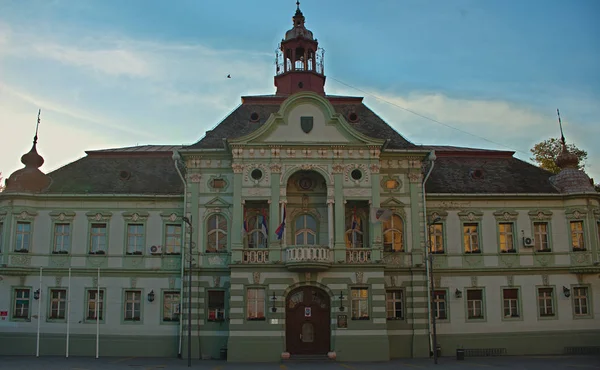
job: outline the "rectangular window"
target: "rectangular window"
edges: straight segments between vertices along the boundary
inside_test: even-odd
[[[585,251],[584,234],[583,225],[583,221],[571,221],[570,224],[571,231],[571,235],[573,251]]]
[[[208,321],[224,321],[225,301],[225,291],[208,291]]]
[[[67,289],[50,289],[50,308],[49,319],[65,319],[66,315],[67,295]]]
[[[31,233],[31,222],[17,222],[16,235],[15,245],[14,252],[28,253],[30,249]]]
[[[574,287],[573,290],[574,314],[577,316],[585,316],[589,315],[588,294],[588,287]]]
[[[180,317],[180,292],[163,292],[163,322],[168,322],[179,321]]]
[[[434,224],[430,226],[430,235],[431,249],[431,253],[440,254],[444,253],[443,224]]]
[[[498,225],[499,237],[500,251],[505,253],[515,252],[514,243],[513,223],[499,223]]]
[[[58,223],[54,225],[54,238],[53,253],[58,254],[67,254],[69,250],[70,246],[70,223]]]
[[[534,238],[535,250],[543,252],[550,251],[549,243],[548,230],[548,222],[534,222]]]
[[[30,316],[31,290],[26,288],[19,288],[14,290],[14,294],[13,319],[29,319]]]
[[[182,231],[182,226],[177,224],[167,224],[165,227],[165,235],[166,233],[165,241],[166,246],[165,254],[179,254],[181,249]]]
[[[352,320],[369,320],[368,289],[364,288],[352,288],[351,291]]]
[[[465,253],[480,253],[479,245],[478,232],[478,223],[467,223],[463,225],[464,249]]]
[[[86,320],[96,321],[96,317],[103,321],[104,299],[104,290],[100,290],[98,295],[98,289],[89,289],[87,292],[87,301],[86,316]]]
[[[261,288],[251,288],[247,290],[247,316],[248,320],[265,320],[265,289]]]
[[[144,240],[144,224],[127,224],[127,248],[126,255],[142,255]]]
[[[107,225],[104,223],[92,223],[90,231],[90,249],[89,254],[106,254],[107,236]]]
[[[538,303],[539,313],[540,317],[549,317],[554,316],[554,307],[553,288],[538,288]]]
[[[505,318],[516,318],[520,317],[519,312],[518,289],[514,288],[508,289],[503,289],[503,313]]]
[[[467,291],[467,307],[468,319],[484,319],[483,306],[483,290],[479,289],[471,289]]]
[[[447,306],[446,291],[442,290],[435,290],[434,293],[433,306],[435,314],[437,319],[443,320],[448,318],[447,315]]]
[[[141,296],[142,292],[138,290],[125,290],[124,311],[124,321],[141,321]]]
[[[403,319],[403,290],[395,290],[391,291],[386,291],[386,304],[387,320],[399,320]]]

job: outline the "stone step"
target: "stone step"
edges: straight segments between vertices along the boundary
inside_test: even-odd
[[[333,361],[326,355],[328,354],[318,355],[307,355],[291,354],[289,358],[290,359],[288,359],[284,361],[301,362],[314,362]]]

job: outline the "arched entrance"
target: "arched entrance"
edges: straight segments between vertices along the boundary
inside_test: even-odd
[[[327,293],[321,289],[311,286],[304,286],[296,289],[290,292],[286,300],[286,343],[287,351],[292,355],[296,354],[309,355],[324,355],[328,353],[330,349],[330,338],[331,334],[330,327],[330,299]]]

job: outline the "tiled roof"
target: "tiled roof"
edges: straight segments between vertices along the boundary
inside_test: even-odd
[[[138,152],[138,153],[145,152],[143,153],[151,152],[155,153],[158,152],[172,152],[182,147],[181,145],[141,145],[139,146],[126,147],[118,148],[114,148],[95,150],[86,151],[87,154],[104,153],[118,153],[129,152],[127,153]]]
[[[223,139],[233,139],[248,135],[263,125],[271,115],[279,110],[281,97],[273,96],[273,104],[262,103],[258,104],[243,104],[239,106],[212,130],[206,132],[205,138],[183,149],[219,149],[224,148]],[[358,117],[357,123],[349,122],[351,126],[361,133],[369,137],[377,139],[391,139],[387,147],[391,149],[402,149],[419,148],[403,137],[365,105],[361,103],[349,104],[337,103],[333,105],[336,111],[346,117],[352,112],[356,113]],[[258,121],[254,122],[250,120],[250,115],[254,112],[258,113],[259,117]],[[268,96],[261,96],[268,99]]]

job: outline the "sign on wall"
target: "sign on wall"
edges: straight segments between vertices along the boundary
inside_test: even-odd
[[[305,307],[305,317],[311,317],[312,311],[311,312],[311,307]]]

